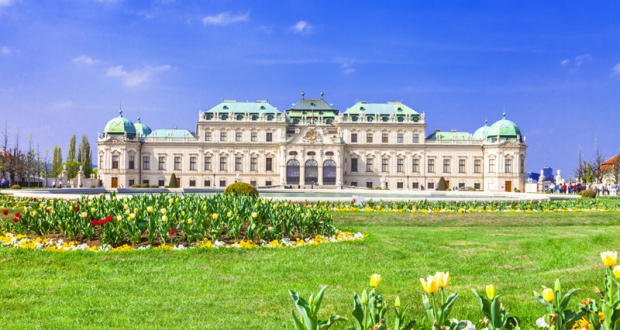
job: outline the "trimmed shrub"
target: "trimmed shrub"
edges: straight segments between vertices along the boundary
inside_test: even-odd
[[[144,188],[149,188],[149,184],[148,183],[144,183],[139,187]]]
[[[516,193],[520,193],[521,191],[520,190],[515,188],[514,192]]]
[[[91,185],[90,188],[96,188],[96,186],[95,185]]]
[[[473,188],[469,188],[469,189],[466,190],[468,191],[475,191],[477,190]]]
[[[133,188],[140,188],[141,186],[137,184],[134,184],[130,187]]]
[[[367,190],[375,190],[373,188],[369,187],[368,186]]]
[[[385,190],[389,190],[389,188],[385,187],[387,188],[382,189]]]
[[[23,188],[19,185],[14,185],[9,189],[19,190],[17,189],[21,189]]]
[[[551,194],[551,191],[550,190],[546,190],[545,193],[546,194]]]
[[[165,185],[164,188],[169,188],[169,186],[167,185]]]
[[[149,188],[159,188],[159,186],[155,185],[150,185]]]
[[[173,172],[172,174],[168,185],[169,188],[178,188],[178,186],[176,176]]]
[[[61,187],[62,186],[58,185],[53,188],[55,189],[60,189]]]
[[[380,187],[375,187],[374,190],[381,190],[383,189],[379,186]]]
[[[452,189],[450,188],[446,188],[445,191],[452,191]]]
[[[238,195],[247,195],[253,197],[257,197],[259,196],[258,192],[254,186],[250,184],[241,182],[237,182],[231,185],[230,185],[225,189],[224,194],[225,195],[233,194]]]
[[[448,188],[445,180],[444,177],[441,177],[438,184],[439,185],[438,190],[442,191],[446,191]]]
[[[597,196],[595,192],[593,190],[589,189],[581,192],[582,199],[583,198],[596,198]]]

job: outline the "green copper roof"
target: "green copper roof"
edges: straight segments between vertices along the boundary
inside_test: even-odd
[[[184,129],[158,129],[154,131],[153,131],[149,137],[156,138],[188,138],[193,139],[195,138],[194,133],[188,130]]]
[[[513,122],[505,118],[506,116],[504,112],[502,119],[494,123],[490,128],[488,132],[487,136],[498,136],[496,135],[505,136],[516,136],[521,134],[519,127]]]
[[[313,111],[311,110],[317,111],[324,110],[339,111],[333,107],[333,104],[329,104],[323,99],[307,99],[303,98],[303,93],[302,95],[302,99],[295,104],[293,104],[291,108],[287,109],[287,114],[292,110],[300,110]]]
[[[485,139],[487,136],[490,128],[487,124],[487,122],[485,119],[485,126],[482,127],[475,131],[474,135],[473,133],[473,138],[478,140]]]
[[[464,132],[438,132],[436,131],[430,135],[425,139],[430,140],[436,140],[449,141],[453,140],[453,136],[456,141],[464,141],[469,140],[470,133]]]
[[[104,133],[122,133],[135,134],[136,130],[133,123],[127,119],[122,116],[122,111],[119,111],[119,116],[109,121],[106,125],[104,129]]]
[[[205,112],[207,113],[228,113],[232,111],[234,113],[241,113],[243,114],[248,113],[255,114],[263,112],[266,113],[279,113],[278,109],[270,104],[266,101],[248,102],[224,101]]]
[[[134,125],[136,132],[137,135],[142,136],[146,136],[150,135],[152,131],[151,130],[148,126],[145,125],[140,122],[140,117],[138,117],[138,121]]]
[[[377,114],[384,115],[389,115],[393,113],[397,114],[408,115],[419,115],[419,113],[407,106],[400,102],[377,103],[373,103],[361,102],[358,101],[355,105],[347,109],[344,114],[347,115],[360,114],[364,113],[367,115],[373,115]]]

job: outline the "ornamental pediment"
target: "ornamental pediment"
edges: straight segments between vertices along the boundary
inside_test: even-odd
[[[325,132],[318,127],[314,126],[310,126],[299,130],[297,134],[289,144],[305,144],[328,145],[334,145],[335,143]]]
[[[499,147],[508,148],[517,148],[521,146],[517,143],[512,141],[506,141],[499,144]]]

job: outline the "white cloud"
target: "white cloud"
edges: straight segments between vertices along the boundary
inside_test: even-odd
[[[306,21],[300,21],[291,27],[291,30],[295,33],[305,34],[309,34],[313,33],[313,26]]]
[[[575,66],[578,67],[586,61],[590,61],[592,60],[592,56],[589,54],[583,54],[585,55],[580,55],[575,58],[576,61]]]
[[[124,71],[122,65],[117,66],[109,68],[107,74],[108,76],[113,77],[119,77],[122,79],[125,86],[132,87],[138,86],[147,81],[156,73],[163,72],[168,70],[172,67],[169,65],[165,65],[153,67],[151,66],[146,66],[141,69],[137,69],[130,72]]]
[[[620,63],[619,63],[615,65],[612,69],[612,74],[620,74]]]
[[[571,62],[567,59],[566,59],[562,61],[561,64],[562,65],[566,65],[570,63]]]
[[[208,16],[202,19],[203,25],[220,25],[222,26],[237,22],[244,21],[249,21],[249,13],[240,14],[233,16],[228,12],[218,14],[217,16]]]
[[[350,74],[355,72],[355,69],[351,68],[347,69],[342,72],[345,74]]]
[[[81,56],[72,60],[73,62],[78,63],[90,65],[102,62],[99,60],[94,60],[91,58],[85,55],[81,55]]]
[[[3,48],[2,46],[1,53],[5,55],[10,55],[12,51],[8,46],[4,46]],[[0,0],[1,1],[3,0]]]
[[[569,68],[569,73],[573,73],[577,72],[582,65],[583,64],[592,60],[594,58],[589,54],[584,54],[582,55],[576,56],[573,62],[572,62],[568,59],[562,60],[561,65],[570,67]]]
[[[343,73],[348,74],[354,73],[356,70],[352,67],[355,62],[355,58],[343,58],[337,57],[332,59],[332,62],[336,63],[340,63],[340,68],[344,69],[343,70]]]
[[[0,7],[3,7],[8,6],[12,4],[12,0],[0,0]]]

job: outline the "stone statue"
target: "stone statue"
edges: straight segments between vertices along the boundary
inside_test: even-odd
[[[385,189],[387,187],[386,182],[386,177],[384,174],[381,178],[381,183],[380,187],[383,189]]]
[[[544,170],[541,170],[540,175],[541,178],[544,178]]]
[[[81,164],[79,170],[81,172],[83,172],[83,167]],[[558,170],[558,172],[559,172],[559,171]]]
[[[63,165],[63,171],[67,171],[67,166],[65,165]]]
[[[295,134],[299,134],[300,132],[300,128],[296,128],[295,130]]]
[[[338,179],[337,183],[337,187],[340,188],[342,187],[342,183],[340,179]]]
[[[237,172],[235,182],[240,182],[240,174],[238,173]]]

